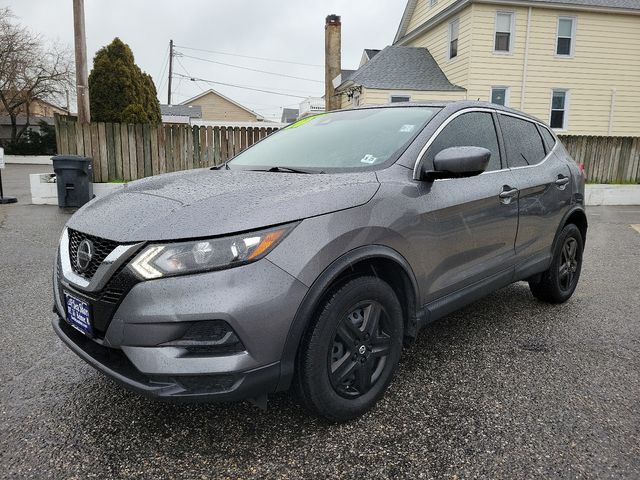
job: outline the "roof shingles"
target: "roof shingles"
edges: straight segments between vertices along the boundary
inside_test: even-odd
[[[367,88],[378,89],[440,91],[452,91],[464,89],[451,83],[439,67],[437,63],[426,48],[399,46],[388,46],[346,79],[343,79],[342,87],[347,81]]]
[[[168,116],[183,116],[191,118],[202,118],[202,110],[200,106],[176,105],[169,105],[161,104],[160,106],[161,114]]]

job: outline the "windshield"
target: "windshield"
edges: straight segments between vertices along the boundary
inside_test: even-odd
[[[235,157],[229,164],[230,168],[283,171],[287,168],[307,172],[315,172],[344,171],[376,167],[390,160],[398,150],[414,138],[424,126],[440,109],[431,107],[395,107],[344,111],[316,115],[302,119],[286,127]]]

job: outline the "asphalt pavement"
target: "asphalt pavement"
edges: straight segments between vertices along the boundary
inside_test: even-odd
[[[369,414],[348,424],[331,425],[311,417],[286,393],[272,398],[266,412],[246,403],[223,405],[177,405],[154,402],[124,390],[92,369],[62,345],[51,329],[51,273],[58,236],[69,215],[55,207],[29,205],[27,174],[51,170],[47,167],[9,165],[3,173],[5,193],[19,197],[19,204],[0,207],[0,441],[0,478],[482,478],[640,478],[640,233],[629,226],[640,224],[640,207],[591,207],[588,211],[590,225],[581,280],[573,299],[558,307],[535,301],[524,283],[513,284],[430,326],[404,355],[399,372],[383,400]]]

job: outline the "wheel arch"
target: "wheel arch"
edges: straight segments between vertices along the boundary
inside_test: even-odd
[[[571,210],[563,223],[562,229],[568,224],[574,224],[577,226],[581,233],[584,245],[586,242],[586,238],[588,227],[588,223],[585,211],[581,208],[576,208]]]
[[[297,356],[301,342],[317,309],[329,289],[349,278],[366,273],[371,273],[388,282],[398,296],[402,306],[405,325],[405,334],[411,338],[417,333],[418,321],[419,290],[412,268],[404,257],[394,249],[381,245],[373,245],[356,248],[344,254],[329,265],[316,279],[305,296],[297,311],[288,333],[281,360],[281,370],[280,379],[277,390],[285,390],[289,388],[294,374]]]
[[[556,251],[557,242],[560,234],[566,225],[571,224],[575,224],[581,232],[583,241],[583,247],[586,243],[586,236],[588,227],[588,223],[585,210],[580,206],[575,206],[566,213],[560,223],[553,242],[552,249],[552,253]]]

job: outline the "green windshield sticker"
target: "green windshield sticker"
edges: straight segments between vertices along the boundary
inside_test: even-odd
[[[306,117],[284,128],[286,129],[290,129],[299,127],[305,124],[314,119],[327,115],[326,111],[325,113],[322,113]]]

